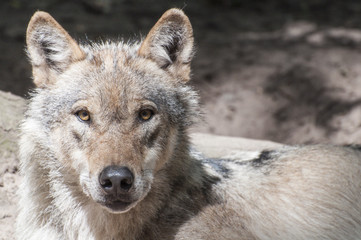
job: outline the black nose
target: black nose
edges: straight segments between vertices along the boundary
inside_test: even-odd
[[[101,186],[107,193],[112,194],[117,196],[117,195],[121,193],[128,192],[131,187],[132,187],[134,178],[132,172],[126,167],[122,167],[113,165],[107,167],[103,169],[99,176],[99,182]]]

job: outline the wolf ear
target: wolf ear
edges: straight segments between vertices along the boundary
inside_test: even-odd
[[[34,14],[29,23],[27,30],[26,40],[28,53],[32,64],[33,70],[34,83],[39,87],[44,87],[55,82],[56,76],[64,71],[72,63],[84,59],[85,55],[76,42],[48,13],[39,11]]]
[[[192,27],[188,18],[183,12],[182,10],[176,9],[171,9],[165,12],[148,34],[146,38],[139,49],[138,54],[154,61],[162,68],[167,70],[180,79],[184,81],[188,81],[190,77],[190,62],[193,56],[193,34]]]

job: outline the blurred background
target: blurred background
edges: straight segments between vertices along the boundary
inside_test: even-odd
[[[28,21],[36,10],[48,11],[78,42],[99,41],[110,38],[116,41],[123,39],[139,39],[144,37],[163,12],[172,7],[182,8],[193,23],[196,46],[196,54],[192,64],[193,72],[192,84],[200,93],[205,114],[204,121],[191,131],[269,140],[291,144],[327,142],[340,144],[361,142],[361,2],[353,0],[338,1],[334,0],[268,0],[262,1],[240,0],[186,0],[180,1],[150,0],[144,1],[134,0],[3,0],[0,3],[0,90],[28,98],[27,92],[32,88],[31,69],[25,54],[25,33]]]

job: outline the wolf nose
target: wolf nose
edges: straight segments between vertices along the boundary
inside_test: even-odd
[[[131,187],[132,187],[134,178],[132,172],[126,167],[122,167],[113,165],[107,167],[103,169],[99,176],[99,182],[101,186],[107,193],[117,195],[122,192],[128,192]]]

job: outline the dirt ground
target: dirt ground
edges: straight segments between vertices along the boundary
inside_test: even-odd
[[[196,54],[193,64],[193,85],[199,91],[204,109],[204,122],[193,129],[193,131],[268,140],[289,144],[320,143],[331,143],[338,144],[361,143],[361,29],[361,4],[356,1],[317,0],[301,1],[280,0],[276,1],[255,1],[227,0],[177,1],[103,0],[76,1],[44,0],[7,0],[0,3],[0,90],[8,91],[23,97],[32,88],[30,67],[25,56],[24,46],[26,25],[34,11],[38,9],[48,11],[79,41],[99,41],[103,39],[137,39],[143,37],[164,11],[171,7],[183,8],[193,24],[196,43]],[[0,176],[0,206],[13,201],[17,182],[17,168],[4,170]],[[5,207],[0,212],[0,221],[5,219],[10,225],[13,221],[12,209]],[[11,231],[11,225],[8,230],[0,230],[0,232]],[[0,108],[0,114],[4,114]]]

